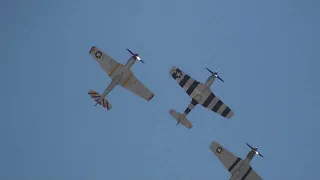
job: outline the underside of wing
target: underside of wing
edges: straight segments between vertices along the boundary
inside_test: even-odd
[[[195,80],[187,74],[185,73],[180,69],[174,66],[169,70],[169,73],[176,81],[180,86],[181,87],[185,90],[188,95],[190,96],[192,93],[200,83],[201,82],[199,82]]]
[[[152,92],[143,84],[134,76],[132,72],[130,72],[130,74],[128,78],[123,80],[121,86],[128,90],[145,99],[148,101],[149,101],[154,97],[154,93]]]
[[[94,46],[90,49],[89,53],[99,64],[104,70],[109,77],[112,77],[113,73],[121,66],[123,65],[119,63],[111,57],[105,53],[103,52],[98,48]]]
[[[262,180],[262,178],[253,170],[251,166],[250,166],[249,170],[245,173],[242,179],[245,180]]]
[[[202,106],[203,106],[215,112],[220,115],[229,119],[234,115],[234,112],[225,104],[216,96],[211,92],[210,94],[202,104]]]
[[[227,170],[232,174],[233,174],[236,169],[239,168],[244,161],[240,158],[236,156],[230,152],[228,150],[218,143],[214,141],[210,144],[210,147],[211,151],[215,154],[222,163]]]

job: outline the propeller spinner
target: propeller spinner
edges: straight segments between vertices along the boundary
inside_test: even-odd
[[[132,57],[137,60],[141,61],[143,63],[145,62],[142,60],[140,59],[142,58],[140,58],[138,53],[133,53],[131,50],[127,49],[127,50],[131,55],[132,53]]]
[[[219,75],[218,77],[218,72],[217,71],[215,72],[211,71],[210,69],[206,68],[211,74],[216,75],[214,76],[220,80],[220,81],[224,82],[224,81]]]
[[[255,147],[257,148],[254,148],[247,143],[246,142],[247,146],[248,146],[253,150],[257,153],[255,154],[257,154],[262,157],[264,156],[261,154],[260,155],[260,151],[259,153],[257,149],[259,148]]]

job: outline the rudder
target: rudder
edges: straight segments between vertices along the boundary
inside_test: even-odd
[[[182,116],[180,113],[172,109],[171,108],[170,112],[169,112],[172,117],[174,117],[175,120],[181,124],[185,126],[186,128],[190,129],[194,126],[192,124],[186,117],[182,119],[180,120],[180,117]],[[179,121],[179,120],[181,121],[179,122]]]
[[[98,100],[100,99],[101,95],[95,91],[94,90],[90,90],[88,93],[91,97],[92,98],[99,104],[108,110],[109,110],[113,107],[112,106],[104,97],[99,103]]]

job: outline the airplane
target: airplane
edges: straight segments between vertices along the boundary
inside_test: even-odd
[[[140,58],[138,53],[134,53],[128,49],[127,50],[132,56],[128,60],[126,64],[122,64],[118,62],[95,46],[93,46],[88,53],[97,61],[100,66],[105,72],[112,80],[102,95],[91,89],[88,93],[96,102],[95,106],[99,104],[109,111],[112,107],[105,97],[114,89],[117,84],[146,100],[149,101],[154,97],[154,93],[152,92],[143,84],[136,78],[130,69],[137,60],[143,63],[145,62]]]
[[[231,175],[230,180],[262,180],[262,179],[253,169],[250,164],[251,161],[256,154],[262,157],[264,156],[259,152],[257,151],[258,147],[254,148],[247,143],[246,143],[251,149],[251,151],[249,152],[244,160],[236,156],[230,152],[225,148],[215,141],[213,141],[210,145],[210,147],[211,151],[215,154],[222,163],[226,169],[230,172]]]
[[[212,72],[210,69],[206,68],[211,74],[207,79],[205,84],[197,81],[184,72],[180,69],[175,66],[172,66],[169,73],[176,81],[185,91],[192,99],[190,103],[182,115],[178,112],[171,108],[169,112],[177,121],[177,125],[181,123],[183,125],[190,130],[193,126],[192,124],[186,117],[190,112],[197,104],[201,104],[203,107],[207,108],[212,111],[217,113],[224,117],[229,119],[233,116],[234,112],[217,97],[212,91],[210,87],[217,78],[224,83],[224,81],[219,75],[218,77],[218,72]]]

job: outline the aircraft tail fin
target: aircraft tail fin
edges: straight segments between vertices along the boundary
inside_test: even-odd
[[[108,102],[106,98],[104,98],[99,101],[99,100],[101,96],[100,94],[93,90],[90,90],[88,93],[91,97],[92,98],[98,103],[96,104],[99,104],[108,110],[110,110],[112,107],[112,105]]]
[[[174,117],[177,122],[185,126],[186,128],[191,129],[193,126],[191,122],[185,117],[181,119],[181,117],[182,115],[178,112],[172,109],[171,108],[170,112],[169,112],[172,117]]]

